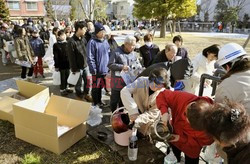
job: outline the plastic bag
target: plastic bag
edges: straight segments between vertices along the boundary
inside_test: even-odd
[[[53,74],[52,78],[53,76],[53,85],[60,85],[61,83],[61,79],[60,72],[58,71],[54,71]]]
[[[19,65],[24,67],[31,68],[32,63],[29,61],[25,61],[17,59],[15,60],[15,64]]]
[[[91,106],[91,108],[87,122],[90,126],[96,126],[100,124],[101,124],[103,115],[102,114],[102,109],[97,106]]]
[[[80,72],[72,73],[71,71],[70,74],[67,80],[68,84],[76,85],[78,80],[79,80],[80,74]]]
[[[217,163],[221,163],[222,159],[217,152],[216,145],[216,143],[214,143],[211,145],[206,147],[204,155],[204,159],[208,162],[213,164],[214,162],[214,164]]]

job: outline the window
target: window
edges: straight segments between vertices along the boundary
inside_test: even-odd
[[[38,9],[37,2],[26,2],[26,9],[29,10],[37,10]]]
[[[20,3],[17,1],[9,1],[8,3],[7,1],[9,9],[12,10],[20,10]]]
[[[125,7],[121,6],[121,10],[125,9],[123,8]]]

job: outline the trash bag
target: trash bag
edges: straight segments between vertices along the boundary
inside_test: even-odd
[[[91,126],[96,126],[100,124],[101,124],[103,115],[102,114],[102,109],[97,106],[91,106],[91,109],[88,117],[87,124],[89,124]]]

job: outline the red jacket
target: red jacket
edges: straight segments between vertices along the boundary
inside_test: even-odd
[[[174,134],[178,134],[180,137],[179,141],[171,143],[184,153],[191,158],[198,158],[201,150],[203,146],[212,144],[213,143],[213,139],[205,134],[205,132],[192,129],[185,116],[186,106],[190,103],[199,99],[203,99],[209,102],[209,103],[213,103],[213,102],[210,98],[206,97],[199,97],[195,95],[185,92],[179,91],[175,91],[165,90],[159,94],[156,100],[157,105],[158,109],[160,109],[162,114],[166,113],[169,107],[171,109],[172,117],[172,123],[174,131]]]

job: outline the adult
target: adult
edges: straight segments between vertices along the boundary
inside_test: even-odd
[[[215,44],[203,49],[202,53],[200,53],[197,55],[195,57],[192,61],[193,67],[193,74],[191,78],[187,80],[183,81],[185,86],[184,91],[186,91],[197,95],[199,91],[200,81],[201,75],[205,73],[211,75],[213,75],[213,73],[215,69],[215,63],[218,57],[218,54],[220,47],[218,44]],[[211,83],[211,81],[207,80],[205,84],[205,87],[209,87],[209,86]]]
[[[199,155],[201,150],[203,146],[213,144],[213,139],[207,135],[204,131],[201,131],[203,127],[202,126],[204,114],[205,111],[210,109],[208,105],[214,103],[210,98],[206,97],[199,97],[195,95],[191,94],[187,92],[177,91],[173,91],[166,89],[158,95],[156,99],[156,103],[158,108],[161,112],[162,116],[162,120],[166,125],[170,120],[173,127],[173,138],[169,142],[178,161],[180,163],[181,155],[182,151],[185,155],[185,163],[195,164],[199,164]],[[196,109],[200,112],[193,112],[194,108],[198,108]],[[191,128],[195,126],[195,129]],[[172,119],[171,121],[170,116],[170,114]]]
[[[152,63],[153,64],[163,62],[169,62],[169,61],[173,62],[179,59],[179,58],[176,57],[177,50],[177,46],[175,44],[171,43],[170,43],[166,45],[164,50],[160,51],[156,56]]]
[[[8,41],[12,40],[11,39],[11,35],[8,31],[8,27],[9,28],[7,24],[6,23],[2,23],[4,24],[1,24],[0,35],[0,51],[2,55],[2,63],[4,67],[7,63],[8,62],[7,57],[7,53],[4,49],[5,43],[3,42]]]
[[[87,29],[87,25],[86,22],[82,21],[77,21],[79,22],[75,22],[75,34],[69,39],[68,44],[68,54],[71,72],[74,74],[79,72],[80,74],[79,78],[76,85],[75,86],[75,90],[77,98],[81,100],[83,98],[87,100],[88,101],[92,101],[92,97],[89,95],[89,91],[88,82],[87,78],[89,70],[88,69],[87,61],[86,42],[84,35],[85,34]],[[84,82],[83,92],[82,90],[82,79]]]
[[[87,42],[88,43],[93,36],[94,34],[93,33],[95,32],[95,28],[93,23],[90,21],[88,22],[87,23],[87,30],[84,37],[85,37],[85,38]]]
[[[139,51],[143,59],[143,65],[145,68],[149,67],[152,63],[155,57],[158,53],[160,50],[158,46],[152,43],[153,39],[153,35],[151,34],[146,34],[144,37],[144,41],[145,45],[141,46],[139,49]]]
[[[178,48],[178,50],[176,56],[181,56],[183,58],[188,58],[188,53],[186,49],[187,48],[182,47],[183,45],[183,38],[179,35],[178,35],[173,38],[173,42]]]
[[[149,77],[141,77],[136,80],[132,83],[127,86],[124,87],[121,91],[121,99],[123,103],[125,108],[128,110],[129,116],[131,121],[135,121],[135,127],[137,127],[140,132],[144,135],[150,134],[151,132],[151,128],[150,128],[153,124],[154,122],[160,118],[160,112],[156,105],[156,98],[161,91],[168,87],[168,78],[167,71],[163,68],[157,68],[150,72],[150,73]]]
[[[34,53],[30,44],[27,35],[26,37],[26,33],[25,28],[19,26],[16,32],[18,37],[14,39],[15,47],[18,59],[21,61],[27,61],[31,63],[31,65],[29,66],[21,66],[22,69],[21,74],[21,78],[26,80],[27,68],[29,69],[27,77],[28,80],[32,79],[33,72],[34,54]]]
[[[110,107],[112,112],[116,110],[118,105],[119,107],[123,106],[120,96],[120,92],[125,85],[126,87],[126,85],[122,78],[120,74],[122,70],[123,71],[128,71],[133,61],[137,59],[137,58],[134,52],[136,41],[135,37],[131,36],[127,36],[124,41],[124,44],[116,49],[111,55],[110,58],[108,66],[111,71],[111,90]]]
[[[219,85],[216,91],[215,97],[215,101],[218,102],[223,102],[224,98],[227,97],[228,99],[233,101],[242,103],[247,111],[248,114],[250,114],[250,80],[250,63],[249,58],[246,52],[243,47],[235,43],[228,43],[221,48],[219,52],[217,64],[223,67],[227,72],[225,76],[221,79],[223,80]]]
[[[95,27],[95,35],[90,40],[87,45],[87,60],[90,72],[92,75],[92,87],[91,94],[93,99],[94,105],[98,105],[100,107],[104,107],[106,104],[101,100],[102,98],[102,88],[105,88],[105,77],[108,73],[108,67],[107,67],[109,60],[110,47],[107,41],[104,37],[105,37],[105,30],[102,24],[96,22]]]
[[[246,164],[250,163],[250,117],[246,110],[242,104],[227,100],[222,103],[216,103],[212,110],[208,110],[205,115],[203,123],[205,131],[214,138],[215,142],[220,146],[227,155],[227,160],[229,164]]]

